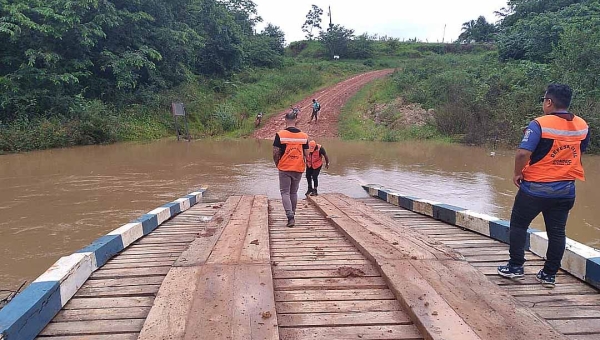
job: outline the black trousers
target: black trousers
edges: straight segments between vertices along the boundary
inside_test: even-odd
[[[548,236],[548,246],[544,268],[544,272],[547,274],[555,275],[560,268],[562,258],[564,254],[566,242],[566,235],[565,228],[570,209],[573,207],[575,199],[559,198],[542,198],[529,195],[519,190],[516,196],[511,215],[509,238],[510,238],[510,259],[509,264],[515,266],[522,266],[525,262],[524,251],[528,227],[534,218],[541,212],[544,218],[546,229]]]
[[[317,169],[313,169],[309,167],[306,167],[306,176],[308,183],[308,189],[312,191],[313,185],[313,181],[315,190],[318,186],[318,177],[321,170],[322,166],[318,168]]]

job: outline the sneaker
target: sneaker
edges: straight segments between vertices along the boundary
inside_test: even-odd
[[[507,266],[499,266],[497,269],[498,274],[503,277],[508,278],[520,278],[524,277],[524,267],[522,266],[513,266],[509,264],[505,265]]]
[[[555,275],[546,274],[542,268],[536,275],[536,280],[541,283],[543,287],[550,288],[554,288],[555,286]]]
[[[313,189],[311,193],[310,192],[310,196],[318,196],[317,189]]]
[[[295,226],[295,221],[294,217],[290,217],[289,219],[288,217],[288,223],[287,221],[286,227],[292,228],[291,227]]]
[[[312,189],[309,188],[305,194],[305,196],[308,196],[312,194]]]

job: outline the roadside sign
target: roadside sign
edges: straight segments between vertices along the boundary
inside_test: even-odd
[[[171,109],[173,116],[185,116],[185,109],[183,103],[179,102],[173,102],[171,108]]]

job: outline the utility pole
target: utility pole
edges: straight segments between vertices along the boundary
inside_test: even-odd
[[[444,26],[443,34],[442,43],[446,42],[445,41],[445,38],[446,24]]]
[[[330,29],[333,28],[332,19],[331,6],[328,6],[328,15],[330,19],[329,27]]]

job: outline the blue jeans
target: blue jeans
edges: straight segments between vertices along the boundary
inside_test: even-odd
[[[565,228],[569,213],[574,204],[575,198],[546,198],[531,196],[519,190],[516,196],[512,211],[510,225],[510,259],[509,264],[513,266],[523,266],[525,262],[525,247],[528,227],[532,221],[541,212],[544,218],[546,229],[548,236],[548,247],[544,269],[545,274],[555,275],[560,268],[561,262],[565,249],[566,239]]]

